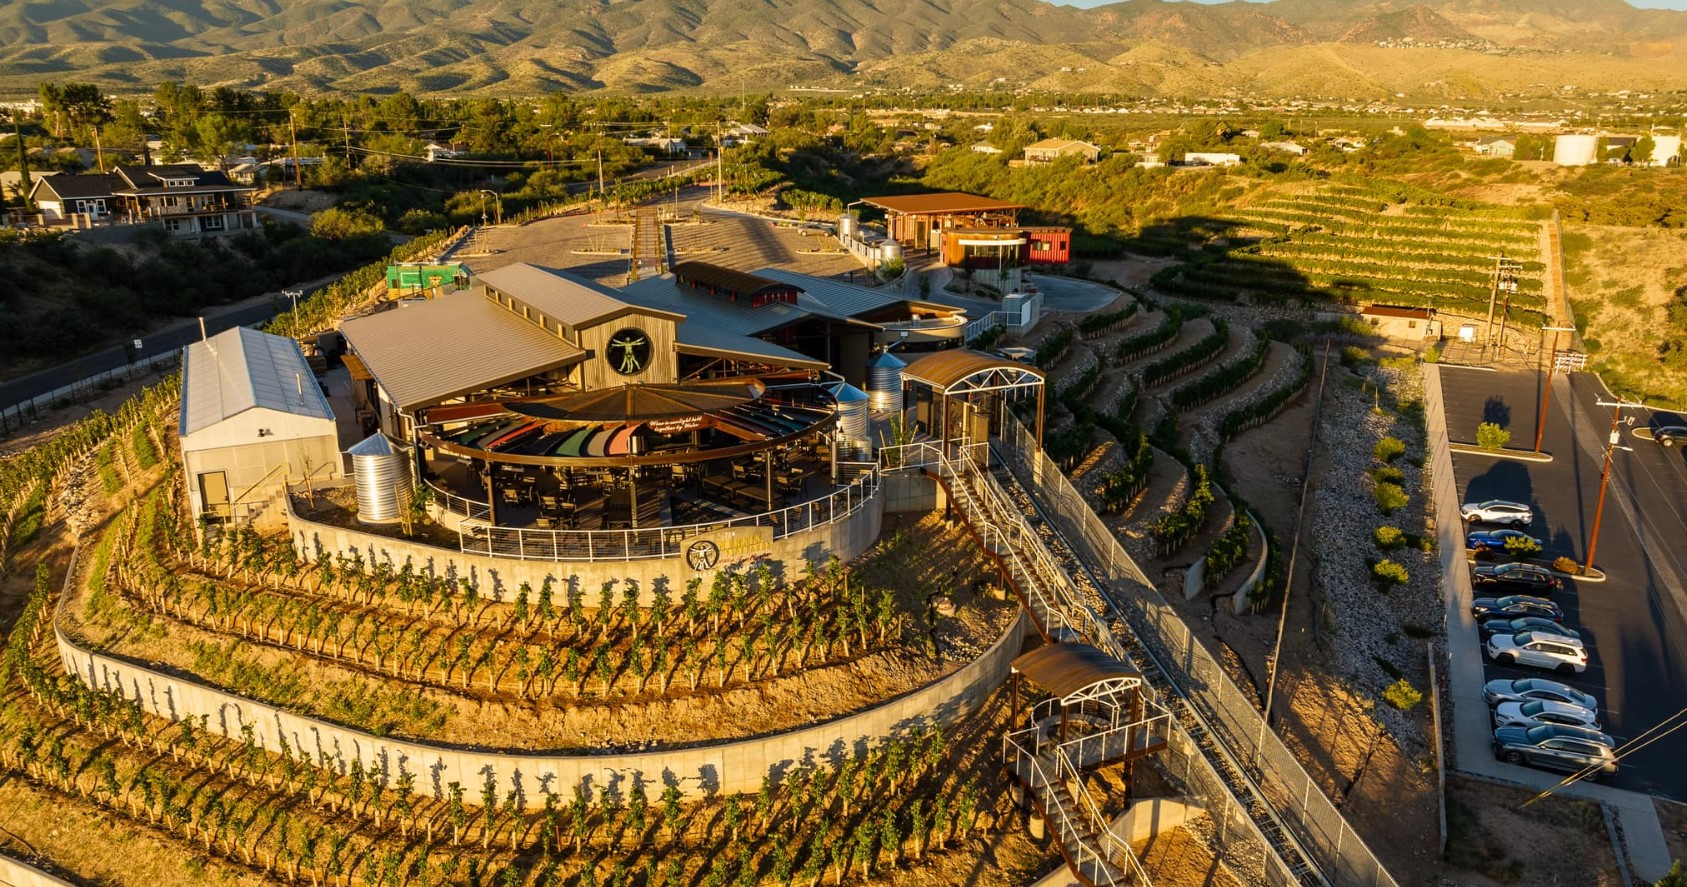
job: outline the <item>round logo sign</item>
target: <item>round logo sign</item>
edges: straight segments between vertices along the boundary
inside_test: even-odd
[[[611,368],[619,374],[630,376],[642,372],[648,365],[651,356],[652,346],[649,336],[641,330],[634,328],[626,328],[615,333],[609,340],[606,358]]]
[[[691,544],[688,548],[686,554],[687,562],[694,570],[701,571],[712,569],[718,562],[720,557],[720,549],[714,542],[707,540],[701,540]]]

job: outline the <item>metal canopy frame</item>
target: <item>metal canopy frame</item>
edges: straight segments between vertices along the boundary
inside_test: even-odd
[[[946,396],[1045,386],[1045,378],[1032,368],[1022,365],[1010,366],[993,366],[973,372],[941,389],[924,379],[908,376],[909,380],[931,385],[933,389]]]
[[[980,352],[963,349],[936,352],[923,356],[909,364],[903,372],[905,382],[917,383],[928,387],[942,398],[941,436],[946,448],[948,441],[949,411],[950,400],[957,397],[969,401],[972,395],[1004,391],[1035,389],[1037,397],[1035,435],[1039,448],[1043,440],[1046,379],[1042,371],[1019,362]]]

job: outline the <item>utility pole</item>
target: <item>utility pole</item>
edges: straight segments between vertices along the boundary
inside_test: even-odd
[[[1625,406],[1636,407],[1644,405],[1619,400],[1615,402],[1597,401],[1599,406],[1614,407],[1612,424],[1604,456],[1604,461],[1594,520],[1590,535],[1586,564],[1586,570],[1594,570],[1594,562],[1614,453],[1619,448],[1626,450],[1631,449],[1619,446],[1621,409]]]
[[[1496,343],[1493,333],[1493,324],[1496,305],[1499,294],[1503,289],[1507,294],[1507,308],[1509,301],[1509,295],[1517,290],[1515,273],[1521,269],[1521,263],[1508,259],[1503,251],[1497,256],[1491,257],[1495,261],[1486,326],[1484,332],[1483,354]]]
[[[602,133],[600,129],[598,135],[596,149],[598,188],[600,198],[606,199],[602,152]]]
[[[1534,452],[1538,454],[1541,449],[1544,432],[1544,425],[1550,398],[1551,384],[1559,353],[1558,344],[1558,334],[1565,331],[1574,332],[1575,327],[1554,327],[1542,326],[1542,333],[1549,331],[1554,332],[1553,341],[1553,347],[1547,365],[1547,369],[1540,407],[1537,418],[1537,431],[1534,448]]]
[[[343,111],[342,116],[342,120],[344,139],[344,157],[349,172],[351,165],[351,150],[349,134],[349,120]]]
[[[288,108],[291,145],[295,177],[296,190],[302,191],[302,169],[299,155],[295,121],[293,109]]]
[[[104,174],[103,153],[103,147],[101,143],[100,126],[96,123],[92,127],[93,136],[96,143],[96,149],[97,167],[100,173]]]
[[[27,161],[27,151],[21,133],[21,126],[19,118],[22,112],[14,109],[11,114],[14,125],[14,139],[17,146],[24,210],[29,211],[34,209],[33,201],[31,196],[32,186],[31,176]]]

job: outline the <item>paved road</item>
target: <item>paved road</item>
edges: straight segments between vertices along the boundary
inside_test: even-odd
[[[0,408],[6,408],[106,371],[120,368],[129,362],[129,353],[123,345],[117,345],[66,362],[58,366],[0,382]],[[235,326],[248,326],[266,321],[276,314],[275,300],[285,300],[279,293],[273,293],[213,310],[205,316],[206,332],[213,335]],[[144,357],[178,349],[199,338],[200,332],[196,318],[176,321],[141,337],[142,345],[139,355]],[[307,292],[325,285],[339,276],[335,275],[297,286]]]
[[[1043,296],[1043,310],[1048,311],[1087,313],[1101,310],[1120,297],[1117,289],[1088,281],[1033,273],[1027,275]]]
[[[1567,618],[1589,644],[1588,671],[1568,681],[1599,697],[1606,730],[1620,742],[1640,735],[1687,705],[1687,600],[1687,463],[1680,452],[1623,435],[1633,452],[1617,451],[1596,557],[1609,580],[1603,583],[1570,581],[1559,597]],[[1605,394],[1595,375],[1578,374],[1556,379],[1543,447],[1555,460],[1542,464],[1454,453],[1454,475],[1463,501],[1500,498],[1530,503],[1538,513],[1531,532],[1545,540],[1548,554],[1584,559],[1597,501],[1604,443],[1609,431],[1611,411],[1596,404]],[[1456,441],[1473,442],[1477,423],[1492,420],[1512,429],[1514,445],[1532,446],[1540,385],[1535,374],[1515,371],[1488,372],[1449,367],[1441,371],[1449,436]],[[1616,786],[1687,801],[1687,769],[1677,764],[1687,753],[1687,731],[1667,737],[1628,757]],[[1489,677],[1539,675],[1540,671],[1484,664]]]

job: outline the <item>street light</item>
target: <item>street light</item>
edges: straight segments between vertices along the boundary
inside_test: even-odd
[[[501,225],[501,196],[496,192],[486,189],[480,189],[479,192],[483,196],[482,201],[482,226],[486,224],[487,219],[484,195],[492,195],[496,203],[495,209],[497,224]]]
[[[1575,327],[1559,327],[1543,326],[1541,329],[1544,337],[1544,332],[1550,331],[1554,332],[1554,341],[1550,359],[1547,365],[1547,373],[1537,418],[1537,433],[1535,441],[1534,452],[1538,454],[1541,449],[1544,432],[1544,425],[1547,408],[1550,400],[1550,388],[1559,350],[1558,345],[1558,332],[1575,332]]]
[[[1604,455],[1604,461],[1594,521],[1591,531],[1585,567],[1589,570],[1594,569],[1594,561],[1614,453],[1618,449],[1632,452],[1631,448],[1620,446],[1621,408],[1626,407],[1643,407],[1643,404],[1619,400],[1615,402],[1597,401],[1598,406],[1614,408],[1612,425]]]
[[[297,307],[297,301],[299,297],[303,295],[303,290],[283,290],[282,294],[289,297],[291,301],[291,311],[296,313]]]

